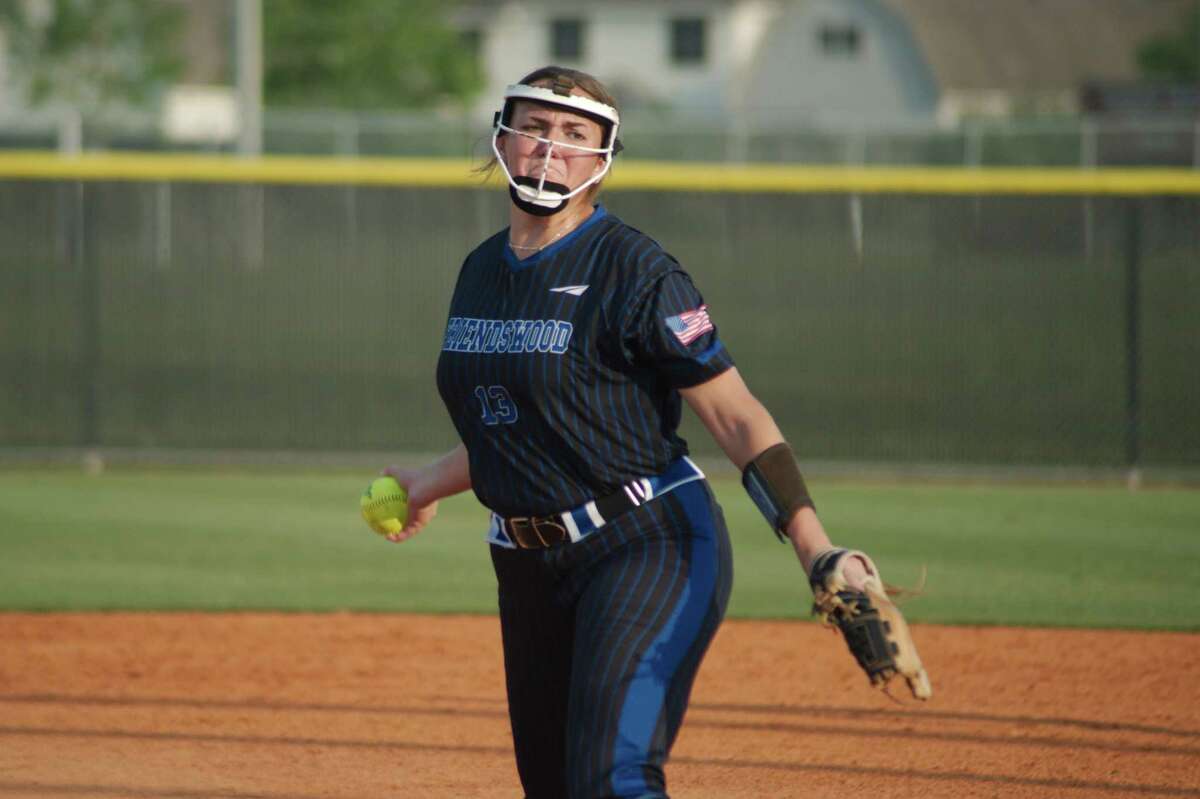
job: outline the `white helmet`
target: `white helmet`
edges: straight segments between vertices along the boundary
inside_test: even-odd
[[[617,137],[619,126],[619,114],[614,107],[588,97],[572,94],[575,82],[567,77],[558,77],[551,88],[514,83],[505,89],[503,110],[495,113],[493,123],[492,150],[510,185],[510,195],[514,203],[522,210],[534,215],[549,216],[564,209],[569,199],[603,178],[611,167],[613,157],[624,148]],[[523,100],[579,113],[597,121],[606,131],[604,147],[594,148],[568,144],[509,128],[515,102]],[[604,155],[604,168],[573,190],[563,184],[545,180],[551,156],[555,147]],[[540,179],[512,174],[499,150],[498,139],[504,132],[534,140],[547,146],[544,165]]]

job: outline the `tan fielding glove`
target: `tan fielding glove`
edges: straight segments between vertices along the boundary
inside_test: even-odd
[[[925,701],[932,696],[931,684],[917,652],[908,627],[899,609],[888,596],[874,563],[863,552],[837,548],[820,553],[813,561],[809,578],[814,597],[813,613],[841,631],[852,654],[873,685],[886,689],[888,683],[897,673],[904,677],[914,697]],[[855,591],[848,587],[842,574],[847,558],[859,556],[867,566],[868,577],[864,585],[864,591]]]

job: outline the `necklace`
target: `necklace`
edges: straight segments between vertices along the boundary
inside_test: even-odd
[[[547,244],[535,246],[528,246],[518,245],[510,241],[509,245],[512,249],[533,252],[542,250],[552,242],[548,242]],[[556,235],[555,240],[558,239]]]
[[[526,252],[537,252],[542,250],[551,245],[567,232],[577,225],[564,224],[557,234],[548,241],[540,245],[534,245],[530,246],[524,245],[516,245],[511,239],[511,234],[510,232],[509,246],[514,250],[518,250]]]

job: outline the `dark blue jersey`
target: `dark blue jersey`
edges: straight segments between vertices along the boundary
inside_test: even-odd
[[[508,229],[488,239],[466,258],[457,281],[437,372],[437,386],[469,455],[473,491],[484,505],[503,516],[556,513],[615,491],[633,479],[658,474],[688,449],[677,433],[682,403],[677,389],[701,384],[734,364],[707,313],[703,299],[679,263],[652,240],[599,207],[572,233],[528,259],[518,260],[507,245]]]

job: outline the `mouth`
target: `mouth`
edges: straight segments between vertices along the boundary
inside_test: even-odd
[[[559,169],[540,167],[535,167],[529,170],[527,177],[533,180],[541,180],[544,174],[547,181],[556,181],[561,182],[565,176],[565,172]]]

